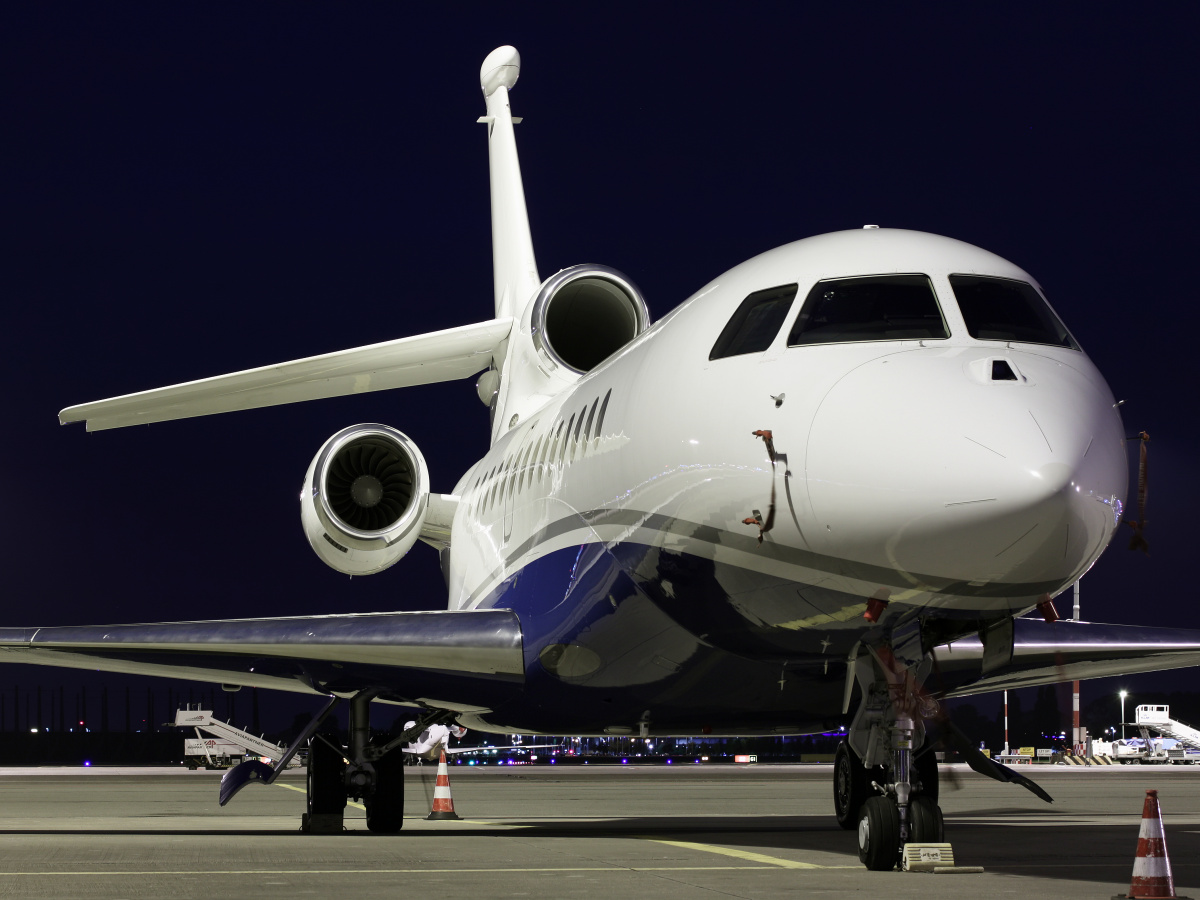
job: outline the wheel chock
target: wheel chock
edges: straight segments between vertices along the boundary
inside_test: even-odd
[[[923,843],[909,842],[903,846],[902,867],[903,871],[926,872],[932,872],[936,866],[948,867],[954,866],[954,858],[951,843]]]
[[[312,814],[305,812],[302,816],[300,832],[315,834],[341,834],[344,830],[343,817],[341,813]]]

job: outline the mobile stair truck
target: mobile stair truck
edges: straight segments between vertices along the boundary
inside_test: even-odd
[[[281,758],[286,748],[251,734],[228,723],[214,718],[211,710],[185,708],[176,711],[174,727],[193,728],[196,738],[185,738],[185,764],[193,770],[203,765],[207,769],[229,768],[242,762],[248,757],[264,757],[275,761]],[[301,765],[298,756],[289,761],[289,767]],[[201,732],[206,732],[212,737],[207,737]]]
[[[1200,763],[1200,730],[1171,718],[1169,705],[1141,705],[1136,708],[1136,724],[1140,730],[1144,739],[1150,744],[1152,740],[1149,734],[1151,729],[1175,744],[1165,751],[1171,763]]]

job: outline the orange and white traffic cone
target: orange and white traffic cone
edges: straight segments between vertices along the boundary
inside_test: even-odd
[[[456,820],[461,818],[455,813],[450,789],[445,751],[440,754],[431,813],[427,816],[427,820]]]
[[[1114,900],[1191,900],[1176,895],[1169,861],[1158,798],[1156,790],[1148,790],[1146,794],[1130,890],[1128,894],[1114,895]]]

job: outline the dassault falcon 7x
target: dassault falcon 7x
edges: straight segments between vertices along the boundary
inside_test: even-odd
[[[1119,528],[1127,485],[1126,435],[1107,383],[1024,270],[989,252],[943,236],[871,226],[808,238],[766,252],[720,275],[655,323],[634,281],[606,265],[578,265],[541,279],[535,261],[509,105],[521,61],[513,47],[489,54],[481,69],[490,162],[495,314],[488,321],[66,408],[59,419],[99,430],[475,376],[492,421],[490,447],[448,493],[433,493],[422,451],[400,431],[383,423],[347,426],[319,448],[303,480],[300,518],[315,554],[338,571],[362,576],[389,568],[420,539],[439,548],[449,607],[440,611],[121,625],[0,629],[3,659],[300,691],[329,698],[289,752],[310,740],[307,829],[339,828],[348,795],[364,801],[369,829],[387,832],[402,828],[403,746],[436,724],[502,733],[599,735],[765,735],[847,730],[834,767],[834,805],[839,823],[858,832],[860,858],[871,869],[892,869],[905,842],[942,839],[932,740],[959,738],[973,766],[992,777],[1037,786],[983,757],[939,713],[940,698],[1074,679],[1194,665],[1200,662],[1200,633],[1055,621],[1052,599],[1086,573]],[[414,724],[390,742],[370,733],[373,700],[415,707]],[[221,789],[222,804],[248,783],[271,781],[286,759],[272,767],[254,760],[228,772]],[[350,704],[348,746],[313,737],[338,702]]]

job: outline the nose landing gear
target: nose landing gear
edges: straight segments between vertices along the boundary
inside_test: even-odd
[[[901,859],[906,842],[941,842],[944,838],[943,816],[937,802],[938,793],[936,760],[927,744],[921,718],[936,715],[937,705],[920,687],[931,665],[927,656],[914,666],[903,666],[886,647],[857,658],[854,672],[862,690],[862,700],[846,737],[835,755],[834,778],[835,815],[842,828],[857,828],[860,861],[870,870],[892,870]]]

